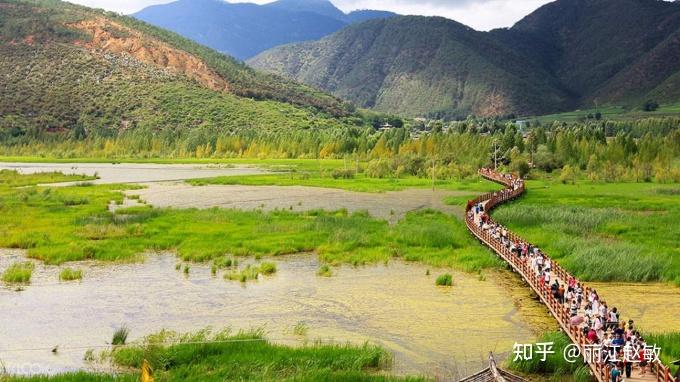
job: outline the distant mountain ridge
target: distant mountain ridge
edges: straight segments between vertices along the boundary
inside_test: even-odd
[[[540,114],[611,103],[636,105],[649,98],[662,102],[680,101],[680,3],[655,0],[558,0],[543,6],[508,29],[479,32],[449,19],[404,16],[352,25],[318,41],[292,44],[271,49],[249,60],[250,66],[286,76],[329,91],[360,106],[398,114],[459,117],[471,114],[486,116]]]
[[[350,24],[371,19],[393,17],[394,13],[383,11],[361,10],[346,14],[326,0],[281,0],[263,5],[248,3],[230,3],[220,0],[179,0],[173,3],[150,6],[132,15],[148,23],[173,31],[204,45],[239,59],[246,59],[272,47],[293,42],[315,40],[339,30]]]

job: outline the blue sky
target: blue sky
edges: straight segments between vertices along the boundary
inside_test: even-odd
[[[456,20],[479,30],[488,30],[501,27],[509,27],[522,18],[550,0],[330,0],[338,7],[344,11],[349,11],[357,9],[374,9],[389,10],[402,14],[436,16],[442,16]],[[123,13],[133,13],[149,5],[171,2],[173,0],[69,0],[72,2]],[[272,0],[250,0],[246,2],[263,4]]]

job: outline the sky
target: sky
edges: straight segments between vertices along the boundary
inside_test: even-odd
[[[542,5],[552,0],[331,0],[336,6],[346,12],[357,9],[372,9],[387,10],[406,15],[442,16],[455,20],[479,30],[487,30],[504,27],[509,27]],[[100,8],[127,14],[135,12],[149,5],[172,2],[169,0],[68,0],[75,3]],[[240,0],[237,2],[249,2],[263,4],[272,0]]]

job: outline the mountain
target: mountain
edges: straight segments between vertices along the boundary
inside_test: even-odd
[[[346,105],[334,97],[313,89],[276,76],[258,73],[240,62],[174,34],[128,17],[53,0],[0,0],[0,69],[3,79],[0,83],[0,137],[29,135],[36,136],[44,132],[99,132],[103,134],[137,127],[156,130],[188,131],[191,127],[207,127],[219,129],[267,129],[338,125],[342,123],[336,116],[347,116]]]
[[[532,56],[543,61],[547,69],[553,73],[574,93],[581,96],[581,101],[621,102],[641,100],[680,70],[680,62],[677,58],[680,53],[678,35],[680,31],[680,4],[656,0],[559,0],[542,7],[516,24],[508,33],[534,42]],[[546,51],[538,47],[549,47]]]
[[[299,12],[312,13],[332,18],[338,20],[343,20],[346,15],[329,1],[325,0],[279,0],[264,5],[263,8],[278,9],[285,10],[291,12]]]
[[[175,32],[202,44],[240,59],[246,59],[275,46],[300,41],[315,40],[332,33],[352,23],[369,19],[391,17],[393,13],[382,11],[356,11],[349,14],[344,13],[327,0],[281,0],[262,5],[247,3],[230,3],[220,0],[181,0],[171,3],[147,7],[133,16],[138,19]]]
[[[477,32],[452,20],[416,17],[398,17],[353,25],[318,41],[286,45],[264,52],[248,61],[253,67],[280,74],[322,88],[365,107],[398,114],[462,117],[470,113],[483,116],[517,114],[528,115],[554,112],[598,104],[623,104],[636,105],[650,98],[663,102],[680,101],[680,3],[655,0],[558,0],[541,7],[511,28]]]
[[[363,107],[409,115],[439,115],[451,117],[463,117],[471,113],[479,115],[501,115],[511,113],[532,113],[558,106],[567,108],[570,96],[552,75],[519,51],[500,43],[489,34],[476,31],[460,23],[442,18],[407,16],[370,21],[350,26],[317,42],[299,43],[275,48],[253,58],[249,63],[254,67],[287,75],[295,79],[329,91],[340,97],[352,100]]]

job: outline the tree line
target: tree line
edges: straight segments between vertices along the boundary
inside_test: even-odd
[[[438,178],[464,178],[473,175],[479,167],[490,164],[495,156],[500,165],[524,175],[532,168],[548,173],[559,171],[565,183],[584,177],[594,181],[641,181],[680,182],[680,118],[656,118],[633,121],[595,121],[572,123],[535,124],[523,127],[511,122],[473,119],[448,123],[433,121],[425,124],[409,122],[405,127],[382,131],[371,125],[380,125],[377,121],[352,127],[259,130],[249,129],[225,131],[214,127],[160,130],[137,128],[117,132],[95,133],[74,129],[67,132],[37,132],[16,137],[4,125],[0,130],[0,154],[7,156],[43,156],[51,158],[157,158],[242,158],[351,159],[365,164],[361,169],[371,176],[386,177],[410,175],[428,177],[435,171]]]

